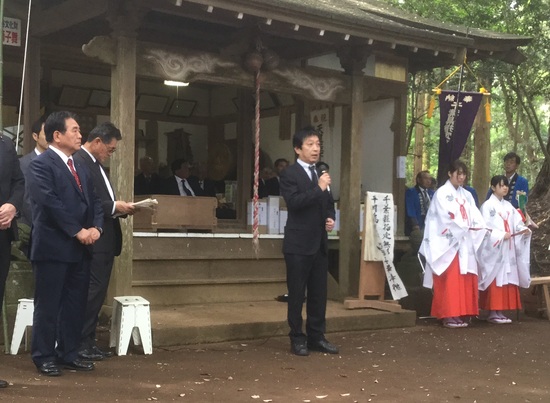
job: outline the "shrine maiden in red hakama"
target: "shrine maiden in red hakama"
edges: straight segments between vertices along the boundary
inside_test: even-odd
[[[494,193],[481,207],[482,214],[487,226],[491,231],[487,236],[478,252],[478,259],[480,263],[479,281],[480,299],[480,308],[489,311],[488,321],[497,324],[509,323],[512,321],[502,314],[501,310],[513,310],[521,308],[519,287],[528,288],[530,284],[530,272],[529,268],[531,232],[524,223],[522,217],[516,209],[502,197],[508,192],[508,182],[505,176],[495,176],[490,183]]]
[[[466,327],[467,325],[461,317],[478,315],[478,265],[475,254],[480,247],[486,233],[485,222],[480,212],[476,207],[472,194],[462,187],[467,174],[466,166],[460,161],[454,161],[449,171],[449,180],[436,191],[427,214],[424,236],[419,252],[426,259],[424,279],[424,287],[433,288],[433,297],[431,315],[443,320],[443,325],[450,328]]]

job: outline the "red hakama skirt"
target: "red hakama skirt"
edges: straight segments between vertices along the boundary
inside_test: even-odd
[[[487,289],[483,291],[480,291],[480,308],[486,310],[514,310],[521,309],[521,300],[518,286],[510,284],[504,285],[501,287],[496,286],[496,281],[493,281]]]
[[[431,315],[439,319],[452,317],[465,316],[473,316],[478,315],[479,311],[478,300],[478,280],[477,275],[471,273],[463,274],[460,273],[458,252],[450,265],[440,276],[433,274],[433,297],[431,311]]]

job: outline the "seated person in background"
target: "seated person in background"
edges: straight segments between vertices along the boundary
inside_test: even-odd
[[[406,216],[405,235],[409,235],[414,230],[423,230],[425,218],[434,192],[431,188],[432,178],[428,171],[420,171],[416,177],[416,184],[414,187],[407,189],[405,194]]]
[[[517,173],[517,170],[520,164],[520,157],[514,152],[509,152],[503,158],[505,174],[508,180],[509,185],[508,189],[508,193],[504,196],[504,200],[510,202],[516,209],[520,207],[518,201],[518,194],[524,194],[527,198],[529,190],[528,180]],[[485,199],[488,200],[492,193],[492,189],[490,188]]]
[[[191,196],[197,196],[199,192],[198,188],[193,188],[188,179],[190,175],[190,163],[184,159],[177,159],[171,163],[171,170],[174,175],[169,177],[165,180],[162,192],[164,194],[170,195]]]
[[[191,170],[191,174],[188,179],[190,183],[192,188],[197,189],[197,196],[216,197],[216,189],[215,182],[209,179],[208,178],[208,168],[207,164],[203,162],[198,162],[200,163],[195,164]]]
[[[268,180],[265,185],[267,191],[267,195],[271,195],[278,196],[280,195],[279,189],[280,177],[281,173],[287,168],[289,164],[288,159],[280,158],[275,161],[274,165],[275,169],[275,176]]]
[[[148,156],[145,156],[139,159],[140,173],[134,179],[134,195],[147,195],[156,194],[161,192],[161,179],[158,174],[154,173],[154,162],[152,158]]]
[[[269,195],[267,186],[267,182],[274,177],[275,173],[274,175],[273,169],[268,167],[264,167],[260,172],[259,174],[260,176],[259,180],[258,193],[258,197],[260,198],[264,198],[268,196]],[[253,176],[253,181],[254,179],[254,174]],[[253,185],[252,188],[253,190]]]

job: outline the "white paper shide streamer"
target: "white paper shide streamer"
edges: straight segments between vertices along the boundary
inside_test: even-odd
[[[394,206],[392,194],[388,193],[367,192],[365,203],[365,235],[364,261],[379,261],[383,262],[385,273],[392,296],[394,300],[398,300],[407,296],[408,294],[402,281],[396,271],[393,263],[395,238],[394,240]]]

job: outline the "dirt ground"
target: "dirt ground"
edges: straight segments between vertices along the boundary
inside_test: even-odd
[[[284,337],[247,341],[163,349],[157,348],[152,355],[145,356],[133,345],[129,355],[111,358],[97,364],[94,371],[88,373],[66,372],[59,378],[44,377],[35,370],[28,353],[0,357],[0,377],[13,383],[7,389],[0,389],[0,400],[8,402],[63,402],[67,401],[106,402],[172,401],[181,402],[497,402],[550,402],[550,321],[521,316],[519,321],[509,325],[493,325],[474,319],[469,329],[445,329],[433,320],[419,320],[417,326],[413,328],[330,334],[328,339],[342,347],[339,355],[327,355],[312,352],[308,358],[290,355],[288,339]]]

